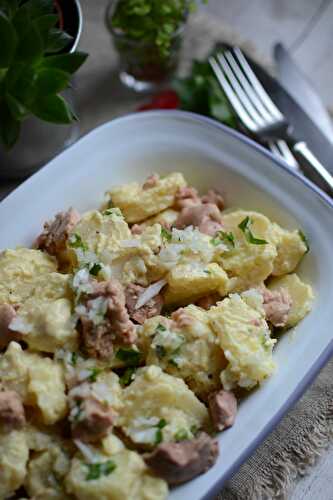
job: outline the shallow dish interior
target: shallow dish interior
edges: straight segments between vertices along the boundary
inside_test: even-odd
[[[243,401],[234,427],[220,435],[220,456],[218,462],[208,473],[173,491],[169,497],[173,500],[212,498],[222,484],[273,427],[289,407],[298,398],[333,351],[331,326],[330,286],[333,280],[333,262],[331,258],[333,209],[328,200],[259,148],[211,121],[181,112],[154,112],[126,117],[106,124],[93,132],[63,153],[0,204],[0,249],[22,245],[31,245],[43,222],[59,210],[73,206],[82,211],[95,207],[103,200],[103,194],[110,186],[143,179],[152,172],[164,173],[180,170],[194,186],[203,191],[213,187],[224,193],[228,207],[240,207],[264,212],[270,218],[288,228],[302,228],[310,239],[311,251],[303,261],[300,272],[301,277],[313,285],[316,295],[313,311],[296,329],[281,338],[275,350],[275,358],[279,367],[278,372],[260,388]]]

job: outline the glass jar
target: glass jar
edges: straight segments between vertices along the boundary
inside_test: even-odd
[[[119,55],[119,75],[120,79],[124,85],[139,92],[151,91],[155,89],[172,78],[177,68],[180,57],[180,50],[182,45],[185,22],[178,28],[172,36],[171,45],[168,55],[163,55],[157,45],[153,42],[140,41],[129,37],[121,30],[112,26],[112,19],[116,6],[118,0],[112,0],[107,8],[106,15],[106,24],[112,38],[113,43]]]

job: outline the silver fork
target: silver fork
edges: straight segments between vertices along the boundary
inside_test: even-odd
[[[272,141],[272,140],[267,142],[267,144],[272,153],[281,158],[292,168],[300,172],[300,168],[298,163],[295,157],[291,151],[286,141],[282,140]]]
[[[287,142],[291,145],[293,154],[301,161],[302,171],[330,195],[333,195],[333,177],[311,152],[305,142],[300,142],[294,139],[292,129],[283,115],[271,99],[253,71],[239,47],[209,58],[210,64],[221,86],[229,100],[235,112],[245,128],[269,145],[272,151],[281,154],[281,145],[284,152],[283,157],[288,148]]]

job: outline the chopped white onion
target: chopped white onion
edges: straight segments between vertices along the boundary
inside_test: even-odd
[[[166,279],[162,279],[146,288],[144,292],[140,295],[136,304],[135,307],[136,310],[141,308],[153,298],[157,295],[158,295],[161,290],[167,283]]]
[[[78,379],[81,381],[88,379],[91,375],[91,370],[81,370],[78,375]]]
[[[13,331],[18,332],[24,335],[24,334],[28,334],[32,332],[33,326],[22,318],[18,316],[17,316],[10,322],[9,327],[9,329]]]
[[[102,402],[106,401],[110,405],[114,403],[114,398],[111,392],[109,387],[105,384],[100,382],[97,382],[93,384],[92,389],[92,393],[98,400]]]
[[[94,463],[98,461],[98,456],[92,451],[90,447],[85,444],[80,440],[76,439],[73,440],[73,441],[84,457],[89,463]]]

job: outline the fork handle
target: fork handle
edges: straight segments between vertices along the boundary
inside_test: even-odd
[[[328,171],[320,162],[308,147],[306,143],[302,141],[303,142],[298,142],[293,146],[293,150],[298,160],[305,175],[311,179],[315,183],[323,190],[333,197],[333,177]]]

